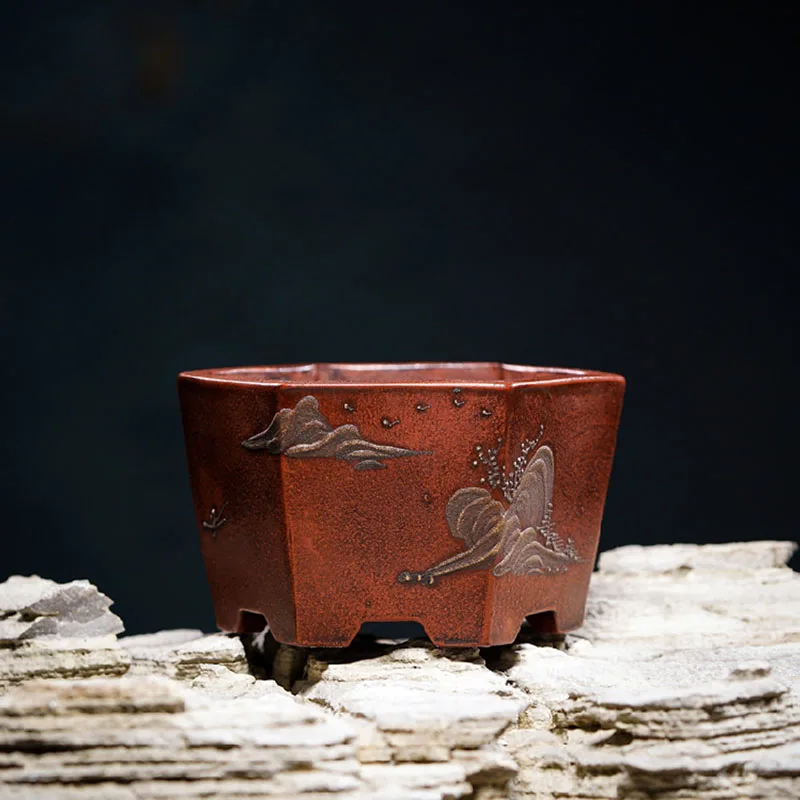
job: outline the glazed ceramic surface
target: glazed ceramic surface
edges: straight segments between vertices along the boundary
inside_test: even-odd
[[[484,646],[512,642],[525,617],[547,632],[563,632],[579,627],[596,554],[625,381],[609,373],[485,363],[435,364],[325,364],[204,370],[181,373],[178,382],[192,489],[204,561],[220,629],[239,632],[259,630],[267,623],[278,641],[305,646],[346,646],[366,621],[418,621],[435,643],[444,646]]]

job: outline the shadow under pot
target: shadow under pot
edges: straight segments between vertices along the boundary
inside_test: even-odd
[[[418,622],[437,646],[490,646],[512,642],[527,617],[545,633],[562,633],[580,626],[597,548],[624,389],[623,377],[601,372],[488,363],[324,364],[201,370],[181,373],[178,383],[192,491],[203,558],[220,629],[235,632],[255,632],[267,625],[278,641],[299,646],[345,647],[368,622]]]

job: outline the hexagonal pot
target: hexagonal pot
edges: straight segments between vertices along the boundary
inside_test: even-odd
[[[205,370],[181,373],[178,383],[191,483],[204,562],[220,629],[241,632],[258,630],[267,624],[278,641],[303,646],[347,646],[365,622],[417,621],[439,646],[486,646],[512,642],[526,617],[547,632],[566,632],[581,625],[590,576],[595,559],[624,389],[623,377],[606,373],[486,363],[328,364]]]

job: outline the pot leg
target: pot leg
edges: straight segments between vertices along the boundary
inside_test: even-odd
[[[452,620],[442,621],[438,619],[427,621],[423,619],[421,622],[429,639],[438,647],[444,648],[461,647],[471,647],[482,646],[488,643],[486,635],[483,629],[484,621],[482,614],[469,615],[475,618],[469,618],[465,612],[458,620],[456,625]]]
[[[298,617],[297,624],[297,635],[296,640],[302,640],[303,646],[314,647],[334,647],[339,648],[348,646],[359,632],[362,624],[361,620],[334,616],[335,611],[329,616],[323,615],[303,617]],[[286,643],[297,643],[294,641]]]
[[[571,607],[559,607],[556,611],[556,629],[558,633],[567,633],[576,630],[582,626],[584,619],[584,608],[583,604],[577,604]]]
[[[286,625],[280,614],[274,613],[272,623],[266,613],[250,609],[242,609],[235,606],[230,606],[217,611],[216,617],[217,625],[223,632],[245,634],[256,634],[267,628],[275,639],[280,642],[293,643],[294,639],[291,627]]]
[[[557,606],[555,610],[537,613],[527,616],[526,621],[536,632],[546,635],[553,635],[564,634],[575,630],[583,624],[584,610],[582,605],[574,604],[562,604]]]
[[[501,615],[495,620],[492,632],[492,645],[504,645],[513,643],[519,635],[524,623],[537,635],[545,639],[562,635],[579,627],[583,619],[583,612],[582,607],[573,607],[567,608],[557,605],[555,609],[551,609],[534,612],[515,622],[514,617]]]
[[[234,603],[216,604],[215,615],[217,627],[222,631],[228,633],[255,633],[263,629],[266,623],[264,616],[258,613],[242,610]],[[258,627],[260,619],[261,627]]]

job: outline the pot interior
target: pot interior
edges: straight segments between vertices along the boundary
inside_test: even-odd
[[[432,383],[436,382],[453,383],[496,383],[547,380],[587,375],[584,370],[536,367],[505,364],[498,362],[424,362],[418,363],[361,364],[353,363],[325,363],[279,366],[249,367],[204,371],[217,378],[257,382],[340,383],[344,384],[357,383]]]

